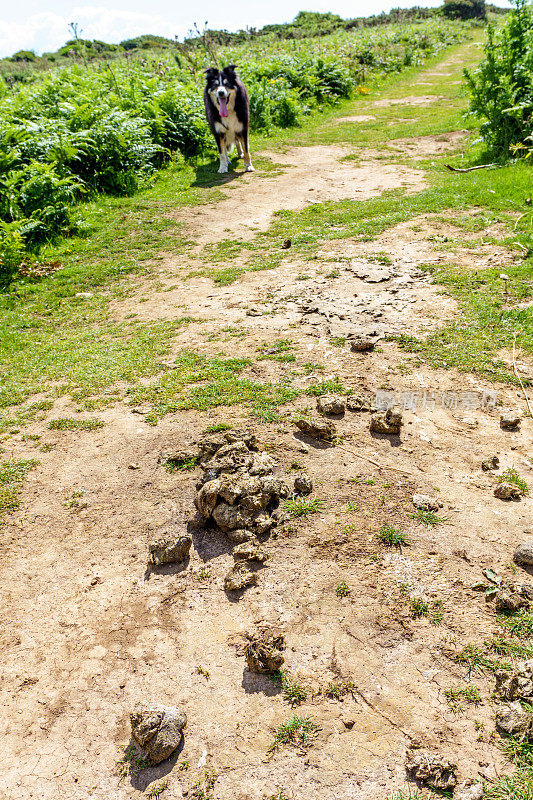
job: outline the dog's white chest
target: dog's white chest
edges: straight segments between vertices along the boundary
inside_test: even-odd
[[[216,122],[215,127],[218,133],[224,134],[228,143],[234,141],[236,134],[242,133],[243,125],[238,119],[234,110],[228,108],[228,117],[224,118],[222,122]]]

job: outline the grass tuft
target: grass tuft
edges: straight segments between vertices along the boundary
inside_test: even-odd
[[[95,430],[103,428],[105,423],[103,421],[96,419],[85,420],[69,418],[57,418],[50,422],[47,427],[53,430],[66,430],[70,431],[77,430]]]
[[[384,524],[381,528],[378,535],[378,538],[381,543],[387,546],[401,547],[403,545],[408,545],[409,543],[403,533],[388,524]]]
[[[283,745],[290,745],[302,748],[309,744],[318,730],[318,724],[310,717],[296,714],[291,720],[279,726],[275,734],[274,739],[269,749],[271,753]]]
[[[296,518],[301,517],[306,517],[312,514],[322,511],[324,506],[324,501],[317,498],[294,497],[288,500],[285,505],[285,509],[291,516]]]

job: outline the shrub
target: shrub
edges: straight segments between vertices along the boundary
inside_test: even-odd
[[[463,20],[472,19],[486,19],[486,13],[485,0],[446,0],[442,9],[442,14],[446,17],[452,19],[459,19]]]
[[[513,0],[515,7],[509,14],[502,29],[498,33],[491,24],[488,28],[488,39],[485,48],[485,59],[476,71],[464,73],[471,92],[470,109],[483,121],[479,131],[487,144],[490,155],[495,158],[508,158],[514,146],[523,146],[527,152],[526,145],[532,142],[533,130],[533,13],[526,0]]]

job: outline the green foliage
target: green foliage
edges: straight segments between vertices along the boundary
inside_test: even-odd
[[[307,699],[307,691],[304,685],[300,683],[285,669],[281,669],[272,675],[272,680],[280,686],[281,686],[283,698],[285,700],[293,705],[299,705]]]
[[[313,735],[318,730],[318,725],[309,717],[296,714],[291,720],[283,724],[277,729],[270,751],[274,751],[282,745],[287,744],[302,747],[309,743]]]
[[[464,71],[471,93],[471,109],[477,117],[483,120],[480,131],[488,147],[489,153],[493,158],[507,159],[517,145],[524,145],[526,154],[533,143],[533,12],[528,0],[513,0],[514,9],[509,13],[503,26],[497,31],[493,25],[488,26],[488,38],[485,47],[486,58],[474,72]]]
[[[394,546],[399,547],[403,545],[408,545],[409,543],[404,534],[388,524],[384,524],[381,528],[378,535],[380,542],[387,546]]]
[[[96,419],[84,419],[62,418],[58,418],[53,420],[48,424],[48,428],[54,430],[96,430],[101,428],[105,425],[103,421]]]
[[[444,694],[448,704],[455,713],[465,710],[462,704],[464,702],[470,704],[477,705],[481,704],[482,700],[478,687],[474,685],[463,687],[457,687],[445,690]]]
[[[498,483],[506,482],[515,485],[520,491],[525,496],[528,492],[528,486],[525,480],[521,478],[516,469],[512,468],[508,468],[503,472],[497,476]]]
[[[37,71],[26,58],[10,65],[19,71],[15,82],[4,83],[0,61],[0,223],[18,226],[0,236],[0,282],[6,283],[15,276],[24,249],[35,250],[58,235],[70,235],[79,229],[80,219],[72,210],[79,200],[101,192],[113,195],[132,195],[149,180],[152,173],[175,156],[191,160],[214,153],[214,143],[206,123],[200,82],[201,70],[209,65],[209,54],[200,52],[192,75],[168,39],[146,36],[123,42],[121,47],[91,40],[73,39],[46,61],[40,59]],[[400,71],[406,63],[417,63],[448,44],[458,42],[465,34],[456,24],[436,19],[410,26],[384,27],[377,31],[336,32],[327,39],[306,40],[305,44],[277,42],[274,36],[220,52],[222,63],[236,62],[250,94],[252,128],[261,132],[298,125],[304,116],[350,95],[356,85],[372,74]],[[323,34],[337,28],[337,17],[304,13],[295,20],[299,30]],[[231,267],[214,276],[220,286],[233,281],[241,272]],[[46,72],[52,57],[62,65]]]
[[[317,498],[294,497],[286,502],[285,507],[286,511],[293,517],[306,517],[313,513],[317,513],[323,510],[324,502]]]
[[[38,461],[32,459],[28,460],[11,459],[0,463],[0,519],[5,512],[15,510],[19,505],[19,489],[28,472],[37,466]]]
[[[486,19],[486,13],[485,0],[445,0],[442,10],[443,16],[452,19],[459,19],[463,20],[476,19]]]
[[[335,592],[338,597],[343,597],[347,596],[350,592],[351,591],[349,587],[346,582],[343,581],[337,585]]]

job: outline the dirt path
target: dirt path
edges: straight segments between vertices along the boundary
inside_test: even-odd
[[[393,227],[372,242],[347,239],[326,242],[311,262],[290,256],[277,270],[250,272],[229,287],[216,287],[208,277],[185,278],[194,260],[166,257],[159,276],[170,291],[148,293],[143,284],[135,297],[111,306],[115,318],[170,319],[189,314],[196,319],[176,337],[174,348],[253,358],[242,376],[258,382],[283,378],[282,366],[274,360],[256,360],[258,346],[290,338],[298,362],[311,365],[299,386],[335,378],[356,391],[394,390],[411,398],[401,438],[370,435],[367,413],[347,413],[336,421],[343,447],[324,447],[297,439],[291,423],[262,424],[241,406],[169,414],[154,428],[126,402],[100,412],[106,427],[94,432],[46,431],[43,440],[51,446],[25,484],[21,509],[7,520],[1,556],[2,628],[2,767],[0,796],[9,800],[124,800],[137,797],[156,780],[168,778],[167,798],[262,800],[281,790],[293,800],[382,800],[405,783],[405,748],[416,739],[456,761],[462,778],[499,774],[505,768],[502,754],[493,740],[492,676],[475,675],[484,703],[454,714],[445,700],[445,690],[468,682],[468,672],[449,657],[468,643],[479,643],[498,631],[492,608],[470,588],[488,566],[511,578],[511,554],[532,519],[533,500],[506,503],[493,497],[494,478],[480,469],[482,458],[498,452],[502,468],[514,466],[531,482],[531,418],[515,433],[500,431],[499,409],[479,408],[481,393],[496,389],[503,407],[520,407],[516,389],[430,367],[422,361],[408,364],[392,342],[365,355],[331,343],[357,332],[420,333],[454,315],[455,303],[430,284],[419,265],[447,258],[434,241],[447,225],[430,215]],[[312,476],[321,512],[290,525],[265,544],[270,558],[258,582],[238,600],[223,591],[224,577],[234,560],[225,536],[203,528],[195,517],[193,502],[199,472],[168,473],[159,462],[160,453],[197,442],[209,424],[253,425],[259,440],[277,460],[279,475],[288,476],[298,463]],[[362,152],[358,163],[344,161],[345,147],[320,145],[270,155],[285,171],[269,178],[248,175],[224,186],[225,200],[193,210],[188,232],[200,247],[226,236],[250,240],[257,230],[266,230],[275,210],[346,198],[368,199],[395,187],[417,192],[426,185],[422,169]],[[121,780],[114,766],[129,738],[129,712],[138,700],[185,707],[188,717],[184,747],[177,759]],[[306,701],[293,711],[273,682],[249,672],[236,646],[244,633],[262,622],[282,626],[288,645],[285,667],[309,688]],[[147,573],[146,552],[159,527],[170,523],[193,534],[193,545],[188,566]],[[317,741],[304,753],[290,747],[268,754],[275,730],[297,712],[318,721]],[[439,495],[445,524],[426,528],[412,520],[414,491]],[[507,250],[490,245],[469,250],[466,239],[456,258],[469,267],[508,257]],[[404,529],[411,546],[386,550],[376,538],[385,522]],[[444,616],[441,625],[411,615],[408,596],[421,596]],[[325,686],[345,678],[358,688],[340,700],[325,697]],[[73,401],[64,397],[54,404],[54,417],[71,413]],[[206,768],[217,778],[213,794],[204,793]],[[303,394],[290,408],[312,408],[315,398]],[[13,442],[13,455],[28,455],[21,437]],[[352,590],[343,598],[335,592],[342,581]],[[461,135],[448,138],[449,147],[461,147]],[[396,468],[379,471],[365,458]],[[42,424],[34,423],[26,432],[43,434]],[[467,391],[474,408],[460,407]]]

